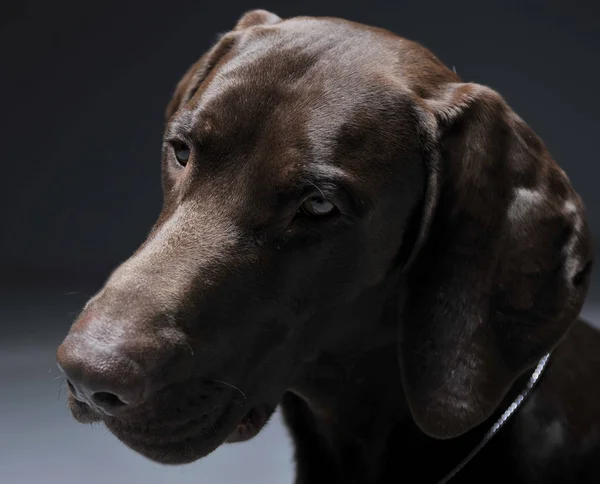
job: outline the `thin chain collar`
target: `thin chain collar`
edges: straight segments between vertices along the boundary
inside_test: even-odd
[[[487,432],[477,446],[450,472],[441,480],[437,484],[446,484],[476,456],[483,448],[505,424],[510,418],[521,406],[525,400],[529,397],[547,365],[551,353],[548,353],[539,361],[528,382],[523,390]]]

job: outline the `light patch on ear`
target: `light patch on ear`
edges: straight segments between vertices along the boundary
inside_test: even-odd
[[[570,200],[567,200],[564,205],[564,209],[565,213],[570,214],[576,214],[577,210],[577,208],[574,202]]]
[[[545,194],[540,190],[533,190],[525,188],[516,188],[514,194],[514,198],[508,210],[508,215],[511,220],[517,221],[527,217],[531,209],[541,204],[546,198]]]
[[[583,221],[581,216],[578,211],[577,205],[571,200],[567,200],[564,204],[563,209],[565,213],[573,223],[574,232],[566,243],[564,248],[565,258],[565,275],[568,281],[574,281],[578,273],[584,269],[581,265],[580,257],[576,257],[578,252],[576,246],[579,235],[582,231],[583,227]]]

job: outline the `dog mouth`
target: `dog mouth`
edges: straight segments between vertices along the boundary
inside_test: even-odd
[[[69,394],[69,407],[74,418],[81,423],[89,423],[102,422],[122,442],[133,450],[156,462],[164,464],[186,464],[197,460],[211,453],[224,443],[232,443],[248,441],[257,435],[264,427],[275,410],[275,405],[259,404],[243,408],[235,401],[225,406],[223,411],[218,414],[202,414],[198,419],[196,416],[166,421],[156,418],[118,418],[101,414],[84,402],[79,401]]]
[[[235,427],[234,431],[229,434],[225,441],[226,443],[243,442],[249,440],[256,436],[262,429],[265,426],[273,412],[267,405],[257,405],[259,406],[252,407],[248,413],[243,417],[239,424]]]

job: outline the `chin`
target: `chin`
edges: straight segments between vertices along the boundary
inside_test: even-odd
[[[164,423],[158,419],[144,419],[139,417],[117,418],[97,413],[88,405],[69,396],[69,408],[74,418],[81,423],[103,422],[111,433],[127,446],[138,453],[155,462],[168,465],[179,465],[193,462],[208,455],[224,443],[245,442],[256,436],[266,424],[275,410],[275,405],[261,404],[244,409],[232,402],[216,419],[206,419],[182,418],[177,422]]]

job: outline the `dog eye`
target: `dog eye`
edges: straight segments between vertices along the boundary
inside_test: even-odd
[[[190,156],[190,150],[184,143],[178,142],[174,142],[173,147],[176,159],[182,166],[186,166]]]
[[[336,209],[335,205],[326,199],[320,196],[316,196],[307,200],[302,204],[301,209],[304,213],[310,216],[315,217],[322,217],[330,214]]]

